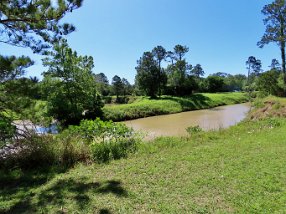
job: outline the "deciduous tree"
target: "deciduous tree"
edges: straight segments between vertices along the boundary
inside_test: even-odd
[[[96,83],[92,73],[93,63],[93,58],[86,56],[78,56],[76,52],[69,48],[66,40],[62,40],[54,46],[54,50],[50,52],[50,56],[43,60],[43,64],[48,67],[48,71],[43,74],[58,81],[51,81],[49,82],[57,84],[49,86],[57,90],[50,90],[51,92],[48,98],[48,113],[52,116],[60,121],[63,125],[78,124],[83,119],[94,119],[101,115],[101,108],[103,105],[101,98],[96,89]]]

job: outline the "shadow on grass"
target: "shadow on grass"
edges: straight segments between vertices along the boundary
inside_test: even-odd
[[[158,98],[164,100],[169,100],[174,101],[180,104],[183,110],[184,111],[191,110],[195,110],[209,107],[210,98],[205,96],[201,94],[193,94],[193,95],[186,97],[174,97],[170,96]]]
[[[34,195],[33,190],[45,184],[56,175],[67,171],[67,169],[51,168],[40,169],[28,171],[22,170],[0,170],[0,195],[2,199],[2,202],[7,201],[8,203],[15,204],[11,207],[0,207],[0,213],[25,213],[25,211],[29,210],[33,211],[30,200]]]
[[[17,190],[13,189],[11,193],[10,187],[0,191],[2,198],[15,200],[14,205],[3,210],[0,209],[0,213],[35,213],[40,212],[45,213],[49,212],[49,206],[59,208],[58,213],[68,213],[72,210],[67,210],[66,205],[72,203],[74,208],[80,211],[93,207],[91,201],[90,195],[101,194],[112,194],[118,197],[127,197],[128,193],[122,186],[120,181],[112,180],[108,180],[100,183],[98,182],[89,182],[84,178],[80,177],[76,179],[61,179],[51,184],[47,183],[42,179],[32,179],[28,182],[24,182],[24,185],[19,184],[19,185],[14,184],[15,188],[17,185]],[[99,213],[112,213],[107,209],[100,209],[96,208]],[[41,189],[39,185],[43,185]],[[10,192],[13,196],[9,195]],[[38,193],[32,193],[36,191]]]
[[[101,209],[99,212],[99,214],[111,214],[111,212],[107,209]]]
[[[56,175],[67,172],[67,169],[59,168],[54,168],[50,168],[40,169],[28,171],[22,170],[10,170],[12,171],[4,170],[0,170],[0,195],[4,196],[7,195],[12,196],[17,193],[21,190],[23,191],[39,187],[40,186],[45,184]]]

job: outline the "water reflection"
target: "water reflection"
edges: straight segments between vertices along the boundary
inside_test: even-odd
[[[201,110],[185,112],[176,114],[166,115],[151,117],[123,122],[128,126],[133,128],[134,130],[139,131],[148,132],[148,137],[146,138],[161,136],[182,136],[187,134],[185,129],[190,126],[194,126],[198,125],[205,130],[209,130],[222,128],[226,128],[230,126],[234,125],[244,119],[246,115],[250,108],[250,104],[239,104],[235,105],[223,106],[219,107],[205,110]]]
[[[36,133],[41,135],[42,134],[48,134],[46,133],[53,134],[58,134],[58,128],[56,124],[53,124],[48,127],[41,126],[37,126],[35,127],[35,131]]]

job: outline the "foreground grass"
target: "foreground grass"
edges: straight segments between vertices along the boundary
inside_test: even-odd
[[[14,171],[9,174],[0,172],[0,212],[13,213],[131,213],[269,213],[284,213],[286,209],[286,132],[286,119],[271,118],[260,121],[247,121],[226,130],[198,133],[188,138],[160,138],[151,143],[142,145],[138,153],[129,158],[111,162],[107,165],[79,165],[69,171],[60,173],[52,170],[48,172],[24,172]]]
[[[176,113],[186,111],[202,109],[210,108],[218,106],[231,104],[242,103],[248,101],[248,96],[244,93],[235,92],[231,93],[209,93],[195,94],[191,96],[187,97],[183,97],[163,96],[157,99],[151,99],[147,98],[139,99],[134,102],[130,104],[112,105],[106,105],[103,109],[104,115],[106,119],[116,121],[121,121],[146,117],[158,115]]]

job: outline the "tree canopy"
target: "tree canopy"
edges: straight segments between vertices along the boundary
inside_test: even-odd
[[[158,94],[160,86],[160,72],[161,72],[159,68],[152,52],[144,52],[142,57],[137,61],[138,66],[137,64],[136,71],[137,69],[136,81],[139,87],[140,88],[149,96],[154,97]]]
[[[284,74],[284,84],[286,84],[286,75],[285,54],[286,30],[286,7],[285,0],[275,0],[275,1],[267,5],[266,4],[262,10],[262,13],[265,17],[263,21],[266,26],[266,29],[264,34],[261,39],[258,43],[258,46],[262,48],[263,46],[272,42],[276,43],[280,48],[281,53],[282,65],[282,71]]]
[[[25,69],[29,67],[35,63],[28,57],[23,56],[19,57],[13,56],[4,56],[0,55],[0,82],[3,82],[8,80],[15,79],[21,76],[25,73]]]
[[[96,89],[96,82],[92,73],[93,63],[93,58],[86,56],[78,56],[76,52],[69,47],[66,40],[62,40],[54,46],[54,50],[49,54],[51,55],[43,60],[43,64],[48,67],[48,71],[43,74],[55,80],[50,83],[52,84],[46,84],[49,88],[50,93],[48,97],[48,113],[52,116],[60,121],[63,125],[78,124],[83,119],[94,119],[99,116],[101,116],[101,108],[103,105],[101,98]]]
[[[64,23],[60,23],[60,20],[68,13],[78,8],[82,5],[83,0],[60,0],[56,1],[46,0],[1,0],[0,5],[0,42],[21,47],[29,47],[35,52],[41,52],[50,46],[50,44],[59,40],[64,35],[66,35],[75,30],[75,28],[72,24]]]

